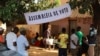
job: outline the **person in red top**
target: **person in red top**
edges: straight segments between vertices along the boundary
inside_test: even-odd
[[[0,28],[0,43],[4,43],[5,42],[3,36],[4,29],[2,28]]]
[[[2,51],[6,50],[5,42],[3,34],[4,30],[4,29],[0,27],[0,51]]]

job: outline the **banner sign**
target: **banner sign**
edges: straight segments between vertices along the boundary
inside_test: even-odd
[[[33,12],[24,13],[25,17],[26,20],[28,24],[40,24],[54,21],[62,19],[70,16],[71,14],[71,9],[69,4],[65,4],[65,5],[53,8],[54,9],[49,9],[41,11]]]

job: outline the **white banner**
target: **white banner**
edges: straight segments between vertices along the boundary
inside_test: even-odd
[[[71,9],[69,4],[65,4],[65,5],[51,9],[40,11],[34,12],[24,13],[26,20],[28,24],[40,24],[54,21],[62,19],[70,16],[71,12]]]

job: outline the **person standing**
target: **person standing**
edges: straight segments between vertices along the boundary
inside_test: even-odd
[[[68,38],[68,34],[66,34],[66,29],[64,28],[62,28],[62,32],[59,36],[58,38],[59,44],[58,42],[59,46],[59,53],[58,51],[59,54],[57,55],[62,56],[67,56],[67,46]]]
[[[46,33],[45,36],[46,34],[45,38],[46,44],[45,43],[45,48],[48,48],[49,46],[49,39],[51,36],[51,27],[48,26],[47,31],[46,29]]]
[[[26,37],[26,29],[22,28],[20,30],[20,35],[18,36],[17,43],[17,52],[23,56],[28,56],[28,52],[27,51],[29,48],[29,43]]]
[[[97,29],[93,26],[95,25],[91,24],[89,32],[88,41],[89,46],[88,53],[89,56],[94,56],[94,48],[96,44],[96,39]]]
[[[78,25],[76,34],[78,38],[78,49],[77,56],[82,56],[82,43],[83,35],[84,37],[82,30],[81,32],[81,27],[79,26]]]
[[[19,28],[17,27],[15,27],[11,30],[13,31],[8,32],[6,36],[7,48],[11,50],[16,51],[16,45],[17,35],[19,31]]]
[[[77,53],[77,47],[78,43],[77,45],[78,39],[78,38],[75,33],[75,29],[72,29],[71,32],[72,33],[70,37],[70,48],[72,56],[78,56],[76,55]]]

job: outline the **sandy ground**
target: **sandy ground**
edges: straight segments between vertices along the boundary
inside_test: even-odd
[[[30,47],[29,51],[28,49],[29,55],[30,56],[58,56],[58,50],[56,49],[57,50],[51,49],[51,50],[43,48],[35,47]],[[66,55],[69,56],[71,56],[71,54]],[[81,56],[86,56],[84,54]]]
[[[29,52],[29,56],[58,56],[58,50],[54,50],[52,49],[50,50],[42,48],[36,47],[31,47],[28,52]],[[67,55],[70,56],[72,55]]]
[[[57,50],[51,49],[51,50],[43,48],[35,47],[31,46],[29,50],[28,49],[29,56],[58,56],[58,50],[56,49]],[[2,51],[0,52],[0,56],[19,56],[19,54],[15,52],[10,50],[5,50],[7,51]],[[70,56],[72,55],[68,53],[68,55],[66,56]],[[83,54],[82,56],[84,56]]]

